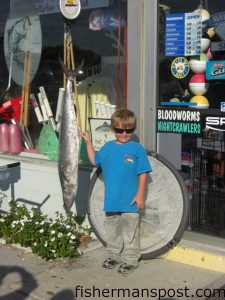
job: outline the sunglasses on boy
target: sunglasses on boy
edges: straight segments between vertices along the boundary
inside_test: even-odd
[[[134,132],[135,130],[135,128],[130,128],[126,129],[120,128],[115,128],[114,126],[114,129],[115,133],[122,134],[124,132],[126,132],[126,134],[129,134]]]

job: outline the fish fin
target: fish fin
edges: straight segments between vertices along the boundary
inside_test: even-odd
[[[67,77],[74,77],[72,78],[76,77],[76,75],[80,72],[78,71],[82,70],[84,64],[84,60],[82,60],[82,61],[79,66],[78,66],[76,70],[69,70],[65,65],[62,60],[60,56],[58,56],[59,62],[62,69],[64,73]]]

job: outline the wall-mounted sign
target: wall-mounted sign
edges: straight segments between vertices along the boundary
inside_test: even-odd
[[[225,131],[225,116],[219,115],[221,116],[211,115],[205,115],[203,121],[205,125],[205,128],[214,130],[219,131]]]
[[[171,71],[173,76],[179,79],[186,77],[189,72],[189,63],[187,59],[183,57],[178,57],[174,59],[171,65]]]
[[[199,135],[201,132],[201,124],[200,111],[196,110],[168,109],[162,108],[158,108],[157,113],[157,132],[161,132],[166,133],[166,132],[183,134],[181,133]]]
[[[206,64],[206,79],[209,80],[225,80],[225,61],[221,61],[217,60],[219,61],[208,61]]]
[[[111,128],[111,121],[110,119],[94,118],[89,118],[89,122],[91,135],[93,146],[95,150],[96,151],[100,150],[101,147],[108,141],[113,140],[115,139],[115,135]]]
[[[225,21],[225,10],[224,12],[220,12],[210,16],[209,20],[207,20],[203,23],[208,27],[214,27],[219,24],[222,23],[224,23]]]
[[[212,42],[211,41],[210,48],[212,52],[219,51],[224,51],[225,49],[225,41],[220,41],[222,42]]]
[[[165,56],[177,56],[181,55],[185,56],[196,55],[200,55],[201,51],[202,24],[201,18],[201,14],[198,12],[191,13],[170,14],[166,16],[166,27],[165,50]]]
[[[201,113],[201,125],[204,130],[204,128],[222,132],[224,132],[225,130],[225,113],[219,110],[215,110],[213,109],[209,111],[206,111],[202,110]]]
[[[60,0],[60,9],[64,17],[67,19],[73,20],[74,19],[80,14],[81,6],[80,0]]]

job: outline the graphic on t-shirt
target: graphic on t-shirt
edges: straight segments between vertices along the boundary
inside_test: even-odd
[[[124,162],[125,161],[127,163],[134,163],[134,158],[131,156],[127,154],[125,154]]]

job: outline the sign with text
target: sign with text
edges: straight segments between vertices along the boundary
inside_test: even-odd
[[[224,51],[225,49],[225,41],[221,41],[219,42],[211,42],[210,47],[210,48],[212,52],[219,51]]]
[[[225,80],[225,62],[224,60],[219,61],[219,60],[217,61],[208,61],[206,64],[206,79],[209,80]]]
[[[225,21],[225,11],[224,11],[222,12],[221,12],[214,14],[210,16],[209,20],[204,21],[204,25],[208,27],[214,27],[221,23],[224,23]]]
[[[189,134],[200,135],[201,131],[201,118],[200,111],[196,110],[169,109],[163,108],[158,108],[157,113],[157,132],[161,132],[166,133],[166,132],[184,134]]]
[[[89,118],[89,123],[92,141],[93,146],[95,151],[97,151],[108,141],[113,140],[115,139],[115,135],[111,128],[111,119],[97,118]]]
[[[66,19],[73,20],[80,14],[81,6],[80,0],[60,0],[60,8],[61,12]]]
[[[225,130],[225,114],[223,113],[217,114],[209,113],[211,114],[202,115],[202,126],[204,126],[204,128],[210,129],[212,130],[224,132]]]
[[[178,56],[180,55],[185,56],[196,55],[200,55],[201,51],[201,43],[202,29],[201,14],[198,12],[191,13],[170,14],[166,16],[166,21],[165,44],[165,56]]]

